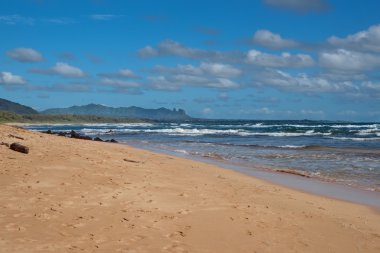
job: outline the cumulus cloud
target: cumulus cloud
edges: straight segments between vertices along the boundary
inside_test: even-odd
[[[380,56],[378,55],[371,54],[345,50],[346,49],[340,49],[330,52],[324,52],[320,53],[319,58],[319,62],[322,67],[328,68],[333,70],[346,71],[362,71],[371,70],[380,67]]]
[[[309,67],[314,65],[314,60],[308,55],[304,54],[300,54],[292,55],[288,53],[283,53],[280,55],[276,55],[264,53],[257,50],[250,50],[247,54],[246,58],[248,63],[264,67]]]
[[[326,79],[319,77],[313,77],[306,74],[302,73],[296,75],[292,75],[288,73],[278,70],[267,70],[260,72],[256,73],[253,78],[256,86],[266,87],[267,86],[273,87],[282,90],[297,92],[313,93],[328,92],[354,92],[358,90],[353,83],[348,81],[336,82],[332,82]]]
[[[206,60],[211,61],[236,61],[242,57],[238,52],[224,52],[224,53],[217,51],[209,51],[201,49],[193,48],[188,47],[178,42],[171,40],[167,40],[160,43],[157,47],[147,46],[143,48],[138,51],[138,55],[143,58],[155,57],[162,56],[176,56],[194,59]]]
[[[41,53],[31,48],[16,48],[6,52],[7,56],[17,61],[22,62],[39,62],[43,60]]]
[[[0,85],[21,85],[26,83],[26,82],[21,76],[15,75],[10,72],[0,72]]]
[[[254,35],[252,39],[253,43],[261,46],[274,49],[291,48],[298,47],[299,43],[293,40],[287,39],[282,38],[279,34],[272,33],[271,31],[267,30],[257,30]]]
[[[212,88],[227,89],[238,88],[239,84],[229,79],[225,78],[209,78],[201,76],[197,76],[181,74],[176,75],[164,76],[156,76],[148,77],[148,85],[154,89],[165,90],[178,90],[185,86],[205,87]]]
[[[380,24],[369,27],[367,30],[357,32],[357,33],[348,36],[344,38],[340,38],[335,36],[333,36],[328,39],[328,43],[334,46],[349,49],[360,51],[364,50],[370,52],[375,52],[380,53]]]
[[[228,64],[214,63],[208,63],[202,62],[198,67],[191,65],[178,65],[174,67],[155,66],[153,70],[156,72],[165,73],[175,74],[179,75],[179,74],[199,76],[203,76],[224,77],[233,77],[237,76],[241,74],[241,70],[233,66]]]
[[[102,85],[103,84],[117,88],[135,88],[140,86],[140,84],[136,82],[123,80],[117,79],[105,78],[101,80]]]
[[[150,86],[156,89],[167,90],[178,90],[185,86],[189,86],[204,87],[226,89],[238,88],[241,85],[230,79],[240,75],[242,71],[232,65],[217,63],[208,63],[202,62],[199,66],[187,65],[182,65],[180,64],[175,67],[155,66],[152,71],[161,75],[157,76],[152,76],[147,79]]]
[[[128,69],[124,68],[126,69],[120,69],[120,70],[116,72],[104,73],[100,73],[99,76],[101,76],[113,78],[137,78],[137,76],[132,70]]]
[[[86,73],[81,70],[81,69],[62,62],[57,62],[56,65],[49,69],[31,69],[31,71],[29,72],[40,74],[55,75],[59,75],[64,77],[68,77],[81,78],[86,76]]]
[[[238,69],[232,66],[227,64],[213,63],[201,63],[200,68],[203,71],[208,74],[216,76],[226,77],[230,77],[237,76],[241,74],[241,70]]]
[[[264,3],[268,5],[269,6],[276,8],[285,9],[298,12],[305,12],[320,11],[324,11],[328,9],[329,5],[327,1],[325,0],[264,0]]]

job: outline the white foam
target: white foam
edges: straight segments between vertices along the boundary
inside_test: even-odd
[[[328,137],[330,138],[338,140],[345,140],[360,141],[371,141],[380,140],[380,138],[375,137],[373,138],[363,138],[347,137]]]
[[[299,146],[295,145],[284,145],[282,146],[278,146],[281,148],[288,148],[295,149],[304,148],[307,146],[303,145],[297,145]]]

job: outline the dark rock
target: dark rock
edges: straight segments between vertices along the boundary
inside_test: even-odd
[[[103,142],[104,141],[100,138],[98,137],[96,137],[92,140],[97,141]]]
[[[87,136],[80,136],[79,139],[88,140],[93,140],[91,137]]]
[[[70,133],[71,138],[75,138],[79,139],[81,137],[79,133],[76,133],[73,129]]]
[[[10,149],[12,149],[12,150],[26,154],[30,153],[29,152],[29,148],[21,144],[17,143],[13,143],[10,145]]]
[[[115,139],[111,139],[110,142],[113,143],[118,143]]]
[[[68,134],[64,132],[58,132],[58,134],[57,132],[58,136],[66,136]]]

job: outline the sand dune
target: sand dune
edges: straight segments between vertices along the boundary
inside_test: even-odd
[[[19,142],[31,147],[28,155],[10,150],[6,145],[0,145],[0,252],[380,252],[380,215],[371,208],[304,193],[278,186],[234,172],[203,163],[140,150],[121,145],[72,139],[31,132],[13,127],[0,125],[0,143]]]

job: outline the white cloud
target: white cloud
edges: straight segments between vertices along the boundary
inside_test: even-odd
[[[101,83],[117,88],[135,88],[140,86],[140,84],[136,82],[121,80],[117,79],[105,78],[101,80]]]
[[[367,30],[366,30],[355,33],[344,38],[340,38],[335,36],[329,37],[328,41],[330,44],[338,47],[351,49],[359,51],[363,51],[374,52],[380,53],[380,24],[369,27]]]
[[[9,85],[18,85],[25,84],[26,82],[21,76],[15,75],[9,72],[0,72],[0,84]]]
[[[289,48],[297,47],[299,45],[296,41],[282,38],[279,34],[272,33],[271,31],[267,30],[260,30],[256,31],[252,39],[253,43],[257,44],[261,46],[274,49]]]
[[[155,89],[162,90],[168,90],[173,91],[178,90],[180,89],[182,84],[179,83],[173,80],[168,80],[168,78],[164,76],[153,76],[147,78],[148,84],[150,86]]]
[[[331,92],[355,92],[358,90],[353,83],[348,81],[336,82],[332,82],[326,79],[319,77],[312,77],[306,74],[301,73],[294,76],[282,71],[276,70],[268,70],[256,73],[253,78],[255,85],[263,87],[268,86],[283,90],[298,92],[310,93]]]
[[[229,79],[225,78],[210,78],[202,76],[198,76],[182,74],[176,74],[178,75],[162,76],[158,76],[148,77],[148,83],[152,88],[162,90],[178,90],[185,86],[206,87],[211,88],[230,89],[239,87],[239,84]]]
[[[229,52],[209,51],[201,49],[187,47],[178,42],[171,40],[166,40],[158,44],[155,48],[151,46],[147,46],[143,48],[138,51],[139,56],[145,58],[151,57],[166,56],[176,56],[188,58],[219,62],[220,61],[237,61],[241,58],[242,54],[235,52]]]
[[[292,55],[288,53],[283,53],[280,55],[276,55],[264,53],[256,50],[250,50],[247,54],[247,62],[258,66],[267,67],[309,67],[314,65],[314,61],[309,55],[301,54]]]
[[[145,46],[145,47],[139,50],[138,52],[139,56],[145,58],[158,56],[158,51],[152,47],[150,46]]]
[[[270,6],[277,8],[287,9],[290,10],[300,12],[319,11],[323,11],[329,9],[329,5],[327,1],[325,0],[264,0],[264,4],[265,3]]]
[[[230,77],[237,76],[241,74],[241,71],[238,69],[232,66],[227,64],[213,63],[201,63],[200,68],[203,71],[208,74],[215,76],[226,77]]]
[[[62,76],[67,77],[81,78],[86,76],[86,73],[81,70],[81,69],[62,62],[57,62],[56,65],[49,69],[31,69],[32,74],[33,73],[41,74],[54,75],[58,75]]]
[[[153,71],[162,74],[159,76],[148,78],[150,84],[153,88],[171,90],[177,90],[185,86],[190,86],[205,87],[226,89],[237,88],[240,86],[239,84],[229,78],[235,77],[241,74],[242,71],[229,64],[213,63],[208,63],[202,62],[199,66],[187,65],[178,65],[175,67],[166,67],[158,65],[153,68]]]
[[[41,53],[31,48],[17,48],[10,50],[5,54],[10,57],[17,61],[24,62],[39,62],[43,60]]]
[[[53,72],[59,75],[70,77],[83,77],[87,75],[80,69],[76,67],[74,67],[66,63],[58,62],[52,69]]]
[[[234,77],[239,75],[243,72],[237,68],[233,66],[228,64],[214,63],[207,63],[203,62],[197,67],[189,64],[187,65],[182,65],[180,64],[175,67],[166,67],[158,65],[153,68],[154,72],[175,74],[179,75],[179,74],[199,76],[225,77]]]
[[[107,77],[112,78],[138,78],[138,77],[132,70],[128,69],[124,68],[126,69],[120,69],[120,70],[116,72],[106,73],[100,73],[99,76]]]
[[[339,49],[332,52],[324,52],[320,53],[319,58],[319,62],[322,67],[328,68],[333,70],[350,71],[360,71],[371,70],[380,67],[380,56],[372,54],[356,52],[354,51],[350,51],[343,49]]]
[[[133,71],[129,69],[122,69],[118,72],[121,76],[126,77],[135,77],[135,75]]]

